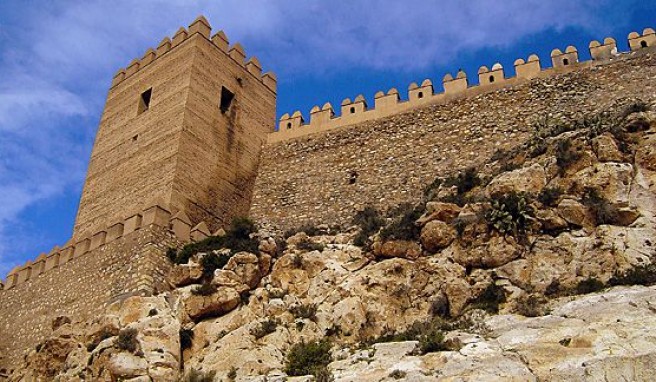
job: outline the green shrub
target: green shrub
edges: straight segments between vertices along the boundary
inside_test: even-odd
[[[616,272],[614,276],[609,280],[609,284],[614,286],[621,285],[643,285],[648,286],[656,284],[656,264],[652,263],[650,264],[637,266],[622,273]]]
[[[287,230],[284,234],[284,238],[287,239],[301,232],[307,233],[306,234],[311,237],[320,235],[322,233],[320,229],[317,228],[316,224],[312,223],[307,223],[295,228]]]
[[[354,239],[354,245],[362,247],[366,245],[369,237],[377,232],[385,223],[385,221],[378,210],[370,206],[366,206],[362,211],[358,211],[352,220],[352,224],[356,225],[361,229]]]
[[[261,322],[255,327],[251,328],[250,333],[252,335],[257,339],[263,338],[268,335],[275,332],[279,323],[276,319],[270,318]]]
[[[191,291],[192,295],[203,296],[209,296],[217,292],[218,289],[217,289],[216,285],[215,285],[210,282],[206,282],[201,285],[194,287]]]
[[[297,318],[309,319],[313,321],[317,318],[316,317],[317,308],[316,304],[299,304],[301,305],[296,305],[291,308],[290,312]]]
[[[286,358],[285,372],[291,376],[317,375],[324,372],[330,362],[332,362],[332,357],[330,352],[331,344],[326,338],[322,340],[308,343],[303,342],[298,343],[291,348]]]
[[[121,350],[126,351],[133,353],[137,350],[138,344],[137,335],[138,333],[136,329],[132,328],[126,328],[119,331],[118,337],[115,344],[117,348]]]
[[[516,237],[530,230],[532,222],[534,221],[534,210],[530,204],[530,197],[524,193],[518,193],[514,191],[500,196],[494,196],[491,201],[491,208],[486,212],[485,217],[490,227],[503,234],[510,234]]]
[[[481,184],[481,180],[476,169],[472,167],[470,167],[461,172],[455,177],[449,177],[444,180],[443,184],[446,186],[456,186],[458,194],[462,194],[466,193],[477,186]]]
[[[216,371],[203,372],[192,369],[181,379],[181,382],[214,382],[216,377]]]
[[[619,209],[614,205],[604,198],[596,188],[586,187],[583,194],[582,202],[590,211],[597,225],[608,224],[617,224],[619,217]]]
[[[619,117],[621,120],[625,120],[630,115],[635,113],[646,112],[650,110],[650,107],[643,100],[637,99],[629,103],[620,114]]]
[[[324,244],[318,243],[317,243],[307,238],[301,240],[296,246],[297,249],[305,251],[317,251],[322,252],[325,248]]]
[[[177,257],[178,250],[175,248],[171,247],[167,249],[166,255],[168,259],[172,262],[175,262]]]
[[[449,350],[449,349],[444,340],[444,333],[440,330],[434,329],[423,335],[419,337],[419,342],[420,350],[422,354]]]
[[[537,199],[542,205],[550,207],[555,207],[560,200],[560,198],[563,193],[563,189],[559,187],[544,187],[538,195]]]
[[[250,238],[250,235],[256,231],[256,226],[252,221],[246,218],[234,218],[225,236],[212,236],[198,242],[185,245],[181,250],[177,251],[174,263],[181,264],[187,263],[190,257],[201,252],[209,252],[225,248],[230,249],[232,254],[243,251],[254,253],[258,253],[258,248],[259,244],[258,240]]]
[[[380,237],[383,241],[388,240],[417,240],[421,232],[421,228],[414,223],[423,215],[424,209],[418,206],[416,207],[408,206],[393,222],[381,230]]]
[[[499,306],[506,301],[505,293],[502,287],[498,286],[494,283],[491,283],[480,295],[470,302],[470,307],[472,308],[484,310],[492,314],[497,314],[499,311]]]
[[[560,170],[561,175],[574,163],[581,157],[580,153],[574,148],[572,146],[570,139],[559,140],[557,144],[555,153],[556,159],[556,163]]]
[[[590,277],[580,281],[577,285],[575,290],[576,294],[587,294],[596,292],[601,290],[605,288],[605,286],[602,282],[595,278]]]
[[[208,253],[200,259],[200,264],[203,269],[204,276],[208,277],[212,277],[216,269],[222,269],[228,262],[232,255],[220,255],[212,253]]]
[[[183,350],[191,348],[192,346],[194,335],[194,331],[191,329],[182,329],[182,327],[179,331],[180,343],[181,349]]]

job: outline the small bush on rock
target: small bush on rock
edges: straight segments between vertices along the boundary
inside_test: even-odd
[[[538,201],[545,206],[550,207],[555,207],[560,200],[560,198],[563,193],[563,189],[559,187],[544,187],[538,195]]]
[[[315,320],[316,318],[317,307],[316,304],[299,304],[301,305],[296,305],[290,308],[290,312],[297,318],[301,318],[306,319]]]
[[[641,285],[648,286],[656,284],[656,264],[652,263],[652,264],[638,266],[630,269],[622,273],[618,272],[609,280],[609,284],[613,286],[622,285]]]
[[[605,286],[602,282],[595,278],[590,277],[580,281],[577,285],[575,290],[576,294],[587,294],[596,292],[601,290],[605,288]]]
[[[321,243],[317,243],[311,240],[306,238],[306,239],[301,240],[296,246],[297,249],[305,251],[318,251],[320,252],[324,250],[325,246]]]
[[[419,237],[422,229],[414,223],[423,215],[424,209],[420,207],[407,206],[401,214],[401,216],[397,217],[393,222],[381,230],[380,237],[383,241],[390,240],[417,240]]]
[[[214,382],[216,377],[216,371],[203,372],[192,369],[179,381],[184,382]]]
[[[242,251],[253,253],[258,253],[258,248],[259,244],[258,240],[251,238],[250,235],[256,232],[256,227],[254,223],[247,218],[234,218],[225,236],[212,236],[198,242],[185,245],[181,250],[177,251],[174,262],[177,264],[185,264],[194,255],[201,252],[208,252],[225,248],[230,249],[233,254]]]
[[[360,228],[360,231],[354,239],[354,245],[362,247],[366,245],[369,237],[377,232],[385,223],[385,221],[382,217],[381,213],[376,209],[370,206],[366,206],[362,211],[358,211],[351,222]]]
[[[133,353],[137,350],[138,344],[137,335],[138,333],[136,329],[132,328],[127,328],[121,330],[116,341],[116,347],[121,350],[126,351]]]
[[[480,178],[476,169],[472,167],[466,169],[454,177],[450,177],[444,180],[443,184],[446,186],[456,186],[458,194],[462,194],[466,193],[482,183]]]
[[[532,222],[534,221],[534,210],[530,204],[530,199],[528,195],[524,193],[518,193],[514,191],[503,195],[493,197],[491,201],[491,207],[485,215],[488,225],[492,228],[503,234],[510,234],[516,237],[530,230]]]
[[[291,376],[299,376],[310,375],[324,374],[327,369],[327,365],[333,360],[330,352],[331,344],[326,338],[322,340],[308,343],[302,342],[293,346],[289,352],[286,358],[285,372]]]
[[[209,296],[217,292],[217,290],[218,290],[216,286],[210,282],[206,282],[202,284],[202,285],[194,287],[191,291],[192,295],[203,296]]]
[[[216,269],[222,269],[228,262],[231,256],[229,255],[221,255],[213,253],[208,253],[200,259],[200,263],[203,269],[203,273],[205,277],[212,277]]]
[[[470,306],[471,308],[484,310],[492,314],[498,314],[500,305],[506,301],[505,293],[502,287],[498,286],[494,283],[491,283],[480,295],[470,302]]]
[[[297,234],[302,232],[306,233],[309,237],[321,235],[321,230],[313,223],[306,223],[298,227],[287,230],[284,234],[284,238],[287,239]]]
[[[262,338],[276,331],[279,322],[274,319],[270,318],[264,321],[263,321],[256,326],[250,330],[250,334],[254,336],[257,340],[258,339]]]

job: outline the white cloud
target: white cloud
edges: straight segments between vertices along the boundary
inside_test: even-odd
[[[448,62],[462,50],[508,45],[525,35],[551,28],[563,28],[572,24],[589,29],[601,21],[593,12],[609,0],[542,0],[402,1],[394,0],[326,1],[318,0],[296,1],[217,0],[173,1],[157,0],[71,1],[43,2],[15,2],[16,25],[0,16],[0,69],[3,79],[0,89],[0,268],[14,247],[7,238],[9,227],[27,207],[73,188],[78,188],[83,180],[83,168],[110,78],[117,69],[159,42],[162,37],[173,34],[179,25],[187,25],[199,14],[205,14],[216,30],[224,28],[233,42],[241,40],[249,53],[257,52],[266,68],[274,68],[280,76],[345,71],[354,66],[382,69],[414,68]]]

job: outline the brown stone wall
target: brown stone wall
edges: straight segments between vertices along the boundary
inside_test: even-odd
[[[177,245],[177,241],[165,227],[149,226],[138,230],[89,252],[10,289],[0,291],[0,351],[2,363],[0,367],[10,369],[21,359],[26,351],[34,347],[51,332],[51,321],[58,316],[68,316],[75,320],[81,320],[90,318],[109,304],[135,294],[150,294],[167,289],[166,277],[169,269],[169,262],[164,255],[169,246]]]
[[[208,38],[200,33],[174,38],[176,45],[113,86],[109,93],[94,147],[75,225],[74,240],[105,228],[108,223],[121,220],[155,200],[160,201],[174,212],[185,211],[194,224],[205,220],[214,228],[235,214],[244,214],[248,211],[260,149],[275,120],[275,90],[251,63],[247,65],[242,56],[225,51]],[[231,107],[224,114],[219,108],[223,86],[236,95]],[[146,89],[153,89],[149,110],[139,113],[140,96]]]
[[[653,51],[628,55],[610,62],[588,64],[577,70],[531,81],[463,99],[423,107],[390,117],[269,145],[263,151],[251,212],[255,220],[272,222],[288,229],[305,222],[347,224],[356,211],[367,204],[386,209],[404,202],[415,202],[434,179],[451,171],[482,163],[498,149],[506,149],[523,142],[529,137],[534,122],[548,116],[554,118],[564,117],[571,118],[604,109],[621,97],[636,97],[648,101],[656,100],[656,56]],[[349,180],[351,171],[357,172],[357,180],[351,185]]]

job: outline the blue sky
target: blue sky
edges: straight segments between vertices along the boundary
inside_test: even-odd
[[[509,69],[515,59],[537,52],[545,65],[552,49],[574,44],[586,59],[588,42],[610,36],[617,38],[621,50],[626,50],[626,37],[630,31],[656,26],[656,2],[640,0],[472,0],[466,1],[330,0],[202,0],[180,1],[149,0],[133,1],[0,0],[0,278],[12,267],[66,242],[70,237],[93,140],[112,74],[180,27],[188,25],[198,14],[205,14],[215,30],[224,29],[232,42],[242,42],[248,55],[257,55],[265,68],[278,74],[278,115],[298,109],[307,117],[311,106],[329,101],[336,107],[342,99],[363,93],[371,103],[375,91],[397,87],[403,95],[411,82],[431,78],[437,85],[445,73],[464,68],[473,79],[479,66],[500,62]]]

